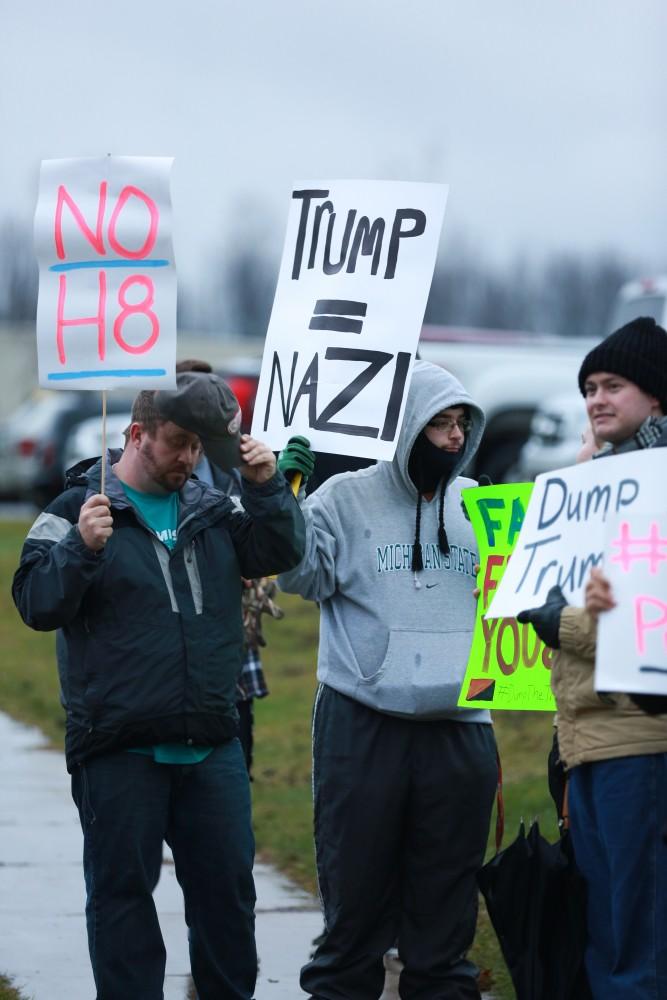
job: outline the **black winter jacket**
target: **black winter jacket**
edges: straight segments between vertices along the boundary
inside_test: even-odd
[[[108,455],[106,493],[112,502],[113,534],[99,555],[86,548],[76,525],[84,499],[99,491],[101,461],[74,477],[72,483],[37,519],[27,536],[13,584],[13,598],[25,623],[36,630],[58,630],[57,647],[62,702],[66,710],[66,753],[68,770],[89,757],[112,750],[170,742],[214,746],[236,735],[235,688],[242,661],[241,575],[249,578],[277,573],[295,566],[303,556],[305,534],[301,512],[282,473],[259,487],[244,481],[243,511],[229,497],[193,478],[181,489],[177,542],[171,553],[139,517],[110,467],[120,454]]]

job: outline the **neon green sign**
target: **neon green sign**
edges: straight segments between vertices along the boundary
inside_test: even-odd
[[[478,578],[480,594],[470,656],[458,703],[459,707],[483,707],[496,710],[532,710],[555,711],[555,703],[550,686],[550,674],[553,651],[540,640],[531,624],[519,624],[515,618],[488,619],[484,617],[516,543],[533,487],[532,482],[470,488],[462,491],[463,500],[475,533],[480,555],[480,572]]]

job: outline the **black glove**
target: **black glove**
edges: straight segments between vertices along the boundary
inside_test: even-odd
[[[643,711],[649,714],[660,714],[667,713],[667,696],[663,695],[635,694],[634,693],[629,695],[632,701]]]
[[[517,621],[521,623],[531,623],[540,639],[549,647],[553,649],[559,649],[560,645],[558,636],[562,610],[567,604],[560,587],[556,585],[549,590],[546,601],[541,607],[521,611],[517,616]]]
[[[301,473],[304,487],[308,477],[312,474],[315,463],[315,456],[311,450],[309,440],[302,436],[295,436],[290,438],[285,448],[280,452],[277,463],[278,468],[289,481],[295,473]]]

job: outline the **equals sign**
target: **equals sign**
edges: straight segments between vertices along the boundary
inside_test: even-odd
[[[348,300],[325,299],[316,301],[314,312],[309,325],[310,330],[327,330],[337,332],[361,333],[363,320],[351,318],[359,316],[366,317],[367,303]]]

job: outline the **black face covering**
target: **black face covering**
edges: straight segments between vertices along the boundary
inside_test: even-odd
[[[438,542],[440,550],[445,554],[449,554],[450,548],[444,524],[444,508],[445,490],[454,468],[461,456],[461,449],[457,452],[449,452],[439,448],[430,441],[422,430],[417,439],[410,454],[408,469],[409,474],[418,491],[415,531],[415,540],[413,546],[412,569],[415,574],[415,585],[418,589],[421,585],[417,578],[417,573],[423,569],[423,562],[420,536],[421,532],[421,516],[422,496],[424,492],[434,493],[440,483],[440,494],[438,514]]]
[[[449,452],[437,447],[427,437],[423,430],[417,438],[410,455],[408,469],[410,477],[416,488],[421,492],[435,492],[438,485],[443,478],[445,487],[456,464],[460,460],[461,452]]]

